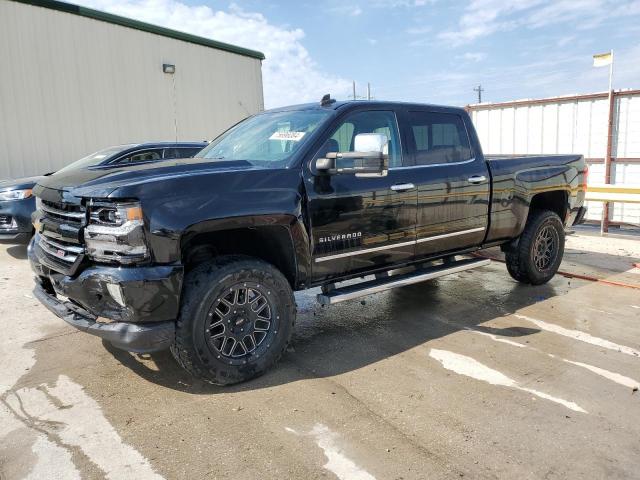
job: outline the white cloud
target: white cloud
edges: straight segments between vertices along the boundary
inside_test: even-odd
[[[428,26],[420,26],[418,27],[410,27],[406,29],[406,32],[411,35],[423,35],[432,31],[432,27]]]
[[[265,54],[266,58],[262,67],[266,108],[316,100],[329,91],[333,97],[347,97],[351,85],[349,81],[325,72],[315,63],[302,43],[305,34],[303,30],[298,28],[285,28],[271,24],[263,14],[245,11],[232,3],[227,11],[212,9],[206,5],[194,6],[188,5],[177,0],[75,0],[79,4],[142,21],[261,51]]]
[[[438,36],[441,40],[449,42],[454,46],[465,44],[500,31],[506,31],[518,28],[527,28],[534,29],[560,23],[569,23],[580,29],[589,29],[597,26],[608,20],[623,16],[634,15],[640,13],[640,0],[513,0],[509,1],[499,0],[471,0],[458,22],[458,28],[442,32]]]
[[[457,56],[456,58],[467,61],[472,62],[479,62],[484,60],[487,58],[487,54],[483,52],[467,52],[462,55]]]
[[[459,29],[452,31],[442,32],[438,37],[451,43],[458,45],[470,42],[480,37],[489,35],[499,30],[511,29],[515,26],[512,15],[540,4],[542,0],[515,0],[506,2],[503,0],[472,0],[459,20]]]
[[[352,5],[346,4],[348,5],[339,5],[332,7],[329,9],[332,13],[343,16],[351,16],[353,17],[361,15],[363,11],[358,5]]]
[[[422,7],[428,5],[426,4],[434,3],[438,0],[370,0],[369,5],[379,8],[385,8],[408,7]]]
[[[392,97],[400,100],[419,101],[462,105],[475,102],[478,96],[472,89],[481,83],[484,89],[483,100],[493,102],[529,98],[540,98],[606,91],[608,82],[608,68],[593,68],[591,54],[566,54],[562,50],[550,48],[545,55],[535,56],[522,63],[514,63],[510,65],[488,65],[479,69],[475,66],[468,65],[462,70],[453,71],[444,69],[427,75],[423,74],[405,78],[402,82],[394,85],[387,84],[377,88],[377,95],[387,98]],[[614,86],[615,90],[637,88],[640,75],[640,42],[630,47],[616,51],[616,64],[614,70]]]

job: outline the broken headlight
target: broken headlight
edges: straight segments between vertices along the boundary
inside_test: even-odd
[[[132,264],[148,258],[148,250],[145,239],[142,210],[138,202],[117,203],[103,202],[92,200],[89,204],[89,223],[85,230],[85,239],[87,254],[96,261],[107,262],[115,262],[123,264]]]

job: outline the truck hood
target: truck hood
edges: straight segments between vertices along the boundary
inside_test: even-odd
[[[255,168],[248,161],[212,161],[191,158],[178,160],[169,160],[136,166],[108,167],[95,167],[81,168],[58,172],[50,176],[39,178],[38,187],[66,192],[78,197],[97,197],[106,198],[117,189],[124,187],[131,187],[142,184],[210,173],[246,170],[251,170]]]

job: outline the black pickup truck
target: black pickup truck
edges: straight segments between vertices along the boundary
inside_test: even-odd
[[[469,116],[463,109],[417,104],[381,102],[337,102],[325,96],[320,103],[270,110],[251,117],[230,128],[194,158],[104,170],[68,170],[45,178],[34,188],[38,207],[33,217],[37,233],[30,245],[29,256],[36,278],[35,296],[51,311],[74,326],[132,352],[147,352],[170,348],[178,362],[191,373],[214,384],[229,384],[249,379],[265,371],[278,360],[290,340],[296,314],[293,291],[320,286],[319,302],[329,304],[485,265],[489,260],[466,255],[482,248],[499,245],[506,253],[508,271],[517,281],[537,285],[548,281],[556,272],[563,256],[565,228],[582,220],[587,166],[580,154],[485,159]]]

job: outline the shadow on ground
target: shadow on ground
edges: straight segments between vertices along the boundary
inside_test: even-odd
[[[309,378],[328,377],[359,369],[460,330],[470,328],[501,336],[512,338],[538,334],[538,329],[515,327],[499,329],[481,326],[484,322],[509,314],[540,301],[563,294],[579,286],[557,276],[551,284],[533,287],[519,284],[511,280],[506,273],[492,268],[482,271],[468,272],[367,297],[362,301],[349,301],[326,308],[317,305],[311,292],[297,293],[298,317],[291,347],[285,354],[279,365],[261,377],[245,383],[228,387],[217,387],[195,379],[178,366],[169,351],[140,356],[119,350],[106,343],[105,347],[116,359],[146,380],[165,387],[193,394],[214,394],[222,392],[244,392],[299,381]]]
[[[21,260],[23,260],[27,259],[27,245],[13,245],[15,246],[8,247],[6,250],[8,254],[14,258]]]
[[[636,265],[640,265],[640,258],[630,251],[621,246],[618,254],[600,252],[584,249],[565,247],[564,256],[559,271],[566,276],[579,275],[601,280],[610,279],[636,287],[640,287],[640,276],[636,272]],[[480,251],[479,255],[503,262],[505,257],[498,247],[495,247]]]

